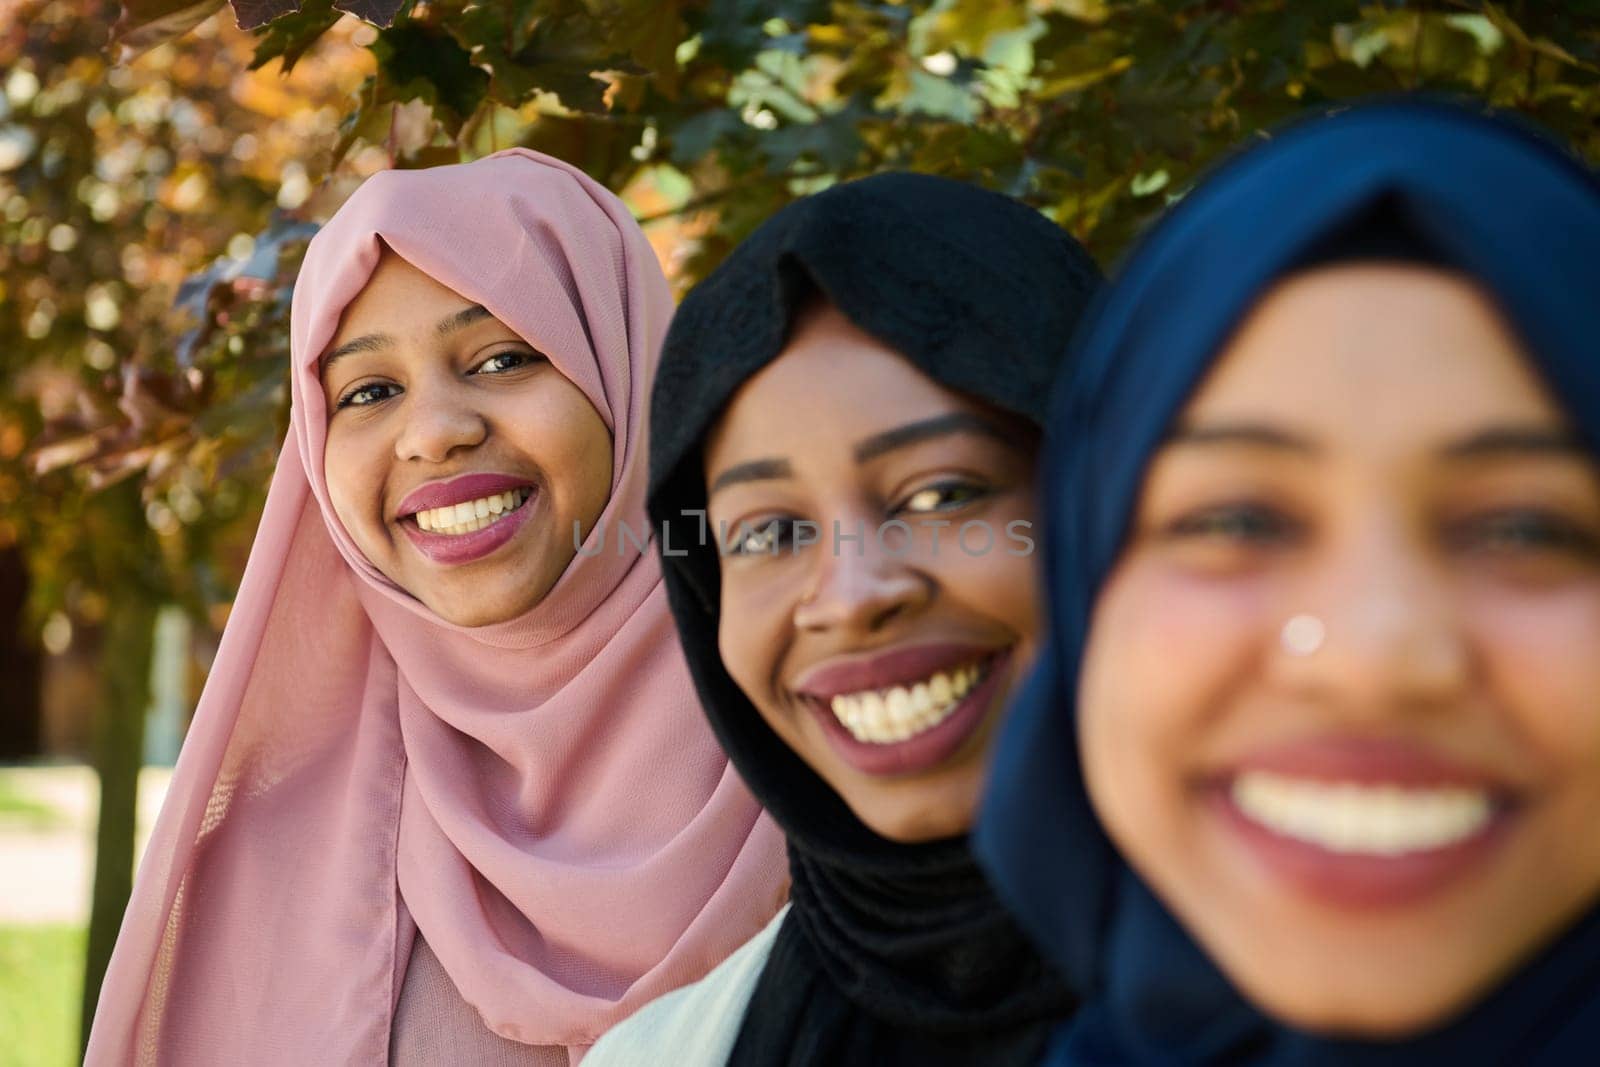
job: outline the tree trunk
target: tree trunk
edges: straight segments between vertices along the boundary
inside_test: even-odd
[[[42,746],[41,659],[37,649],[24,632],[23,623],[29,588],[29,577],[23,555],[17,547],[0,547],[0,678],[5,682],[0,688],[0,759],[27,759],[40,755]]]
[[[107,618],[101,659],[102,695],[96,713],[94,736],[94,766],[101,782],[95,868],[82,1003],[81,1042],[86,1045],[101,984],[131,891],[134,852],[138,776],[141,765],[146,711],[150,697],[151,658],[157,605],[139,592],[127,590],[114,597]]]

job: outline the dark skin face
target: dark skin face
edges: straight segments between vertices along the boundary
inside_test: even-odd
[[[321,367],[329,418],[324,471],[335,512],[363,554],[379,570],[445,620],[473,627],[514,619],[541,602],[574,557],[573,523],[587,533],[604,509],[611,485],[612,439],[608,428],[583,393],[522,338],[482,309],[387,251],[366,287],[345,310]],[[534,487],[530,513],[513,538],[485,557],[464,563],[441,563],[418,550],[401,525],[416,520],[399,515],[401,500],[420,487],[470,474],[504,474]]]
[[[1035,559],[1006,537],[1007,523],[1034,519],[1033,473],[1037,442],[1008,417],[937,383],[825,305],[800,321],[785,352],[740,388],[709,438],[705,461],[711,528],[726,529],[737,550],[722,557],[720,647],[726,668],[774,731],[833,787],[864,823],[885,838],[908,843],[964,833],[972,823],[990,745],[1008,692],[1033,652],[1037,629]],[[807,674],[846,661],[874,661],[884,653],[932,647],[971,650],[966,656],[1006,654],[988,698],[973,697],[973,724],[949,753],[903,773],[864,770],[843,756],[828,702],[817,703],[801,693]],[[990,552],[963,551],[955,535],[964,522],[983,522],[998,538]],[[797,545],[792,524],[803,519],[823,531],[817,544]],[[842,531],[869,530],[862,542],[832,544],[833,523]],[[908,524],[885,533],[886,547],[870,533],[889,519]],[[909,694],[922,666],[901,670]]]
[[[1263,298],[1214,366],[1148,471],[1130,540],[1096,604],[1079,693],[1082,762],[1097,813],[1120,849],[1240,989],[1273,1016],[1313,1030],[1391,1038],[1444,1023],[1486,993],[1600,898],[1600,476],[1492,303],[1472,282],[1412,265],[1355,263],[1290,278]],[[1315,618],[1313,642],[1286,641],[1286,619]]]

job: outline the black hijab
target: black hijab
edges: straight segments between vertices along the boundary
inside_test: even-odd
[[[668,335],[653,395],[649,509],[663,553],[666,588],[693,676],[715,733],[751,789],[787,834],[793,879],[792,904],[746,1015],[731,1062],[741,1064],[1031,1063],[1073,1002],[995,898],[962,838],[909,845],[888,841],[867,828],[836,793],[772,731],[723,667],[718,648],[720,578],[714,537],[697,536],[706,501],[702,448],[711,427],[736,389],[782,352],[799,311],[819,297],[941,384],[982,399],[1038,426],[1072,328],[1101,276],[1080,245],[1038,213],[1010,198],[944,179],[914,174],[885,174],[836,186],[791,205],[766,222],[684,300]]]
[[[1139,246],[1074,344],[1073,379],[1058,395],[1044,461],[1045,565],[1051,633],[1002,730],[976,844],[998,890],[1085,1002],[1053,1044],[1049,1063],[1216,1064],[1577,1063],[1600,1057],[1600,904],[1472,1010],[1430,1033],[1386,1043],[1326,1039],[1277,1023],[1249,1005],[1117,853],[1093,815],[1082,779],[1076,735],[1076,685],[1093,604],[1119,553],[1148,465],[1173,419],[1247,311],[1282,277],[1308,265],[1351,258],[1398,258],[1435,263],[1474,278],[1494,297],[1531,352],[1535,366],[1592,450],[1600,441],[1600,189],[1586,167],[1523,125],[1439,104],[1397,101],[1363,106],[1296,125],[1229,162],[1195,189]]]

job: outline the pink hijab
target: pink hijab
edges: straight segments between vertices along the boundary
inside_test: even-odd
[[[141,868],[100,998],[87,1063],[194,1064],[383,1063],[413,935],[420,932],[461,994],[493,1032],[520,1043],[569,1046],[574,1060],[606,1029],[657,995],[698,978],[763,926],[780,905],[786,882],[782,838],[747,792],[709,732],[676,640],[656,559],[617,535],[618,523],[645,530],[645,421],[650,380],[673,307],[654,254],[624,205],[576,168],[519,148],[466,165],[379,174],[367,181],[313,241],[297,284],[292,315],[292,423],[232,615]],[[547,597],[522,618],[475,629],[447,624],[372,567],[334,516],[323,475],[326,409],[316,363],[381,256],[381,241],[412,265],[489,311],[541,351],[588,397],[615,437],[612,493],[595,532]]]

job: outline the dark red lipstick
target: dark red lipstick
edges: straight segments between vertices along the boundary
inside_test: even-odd
[[[398,505],[396,518],[406,518],[418,512],[462,503],[520,488],[533,488],[534,484],[530,479],[495,473],[474,473],[443,481],[429,483],[412,491]]]
[[[527,479],[497,474],[472,474],[422,486],[405,497],[399,507],[399,525],[414,547],[432,562],[447,565],[458,565],[482,559],[505,545],[528,523],[544,499],[537,486]],[[450,506],[491,496],[511,490],[525,490],[528,495],[525,501],[490,524],[472,532],[451,535],[421,529],[414,517],[417,512]]]
[[[951,757],[974,735],[998,704],[997,697],[1007,679],[1012,650],[948,644],[918,646],[865,656],[840,657],[805,672],[794,689],[819,722],[829,742],[843,760],[862,773],[877,776],[901,776],[928,771]],[[858,740],[832,711],[831,702],[835,696],[916,684],[937,672],[978,664],[981,676],[950,713],[937,724],[900,741],[884,743]]]

